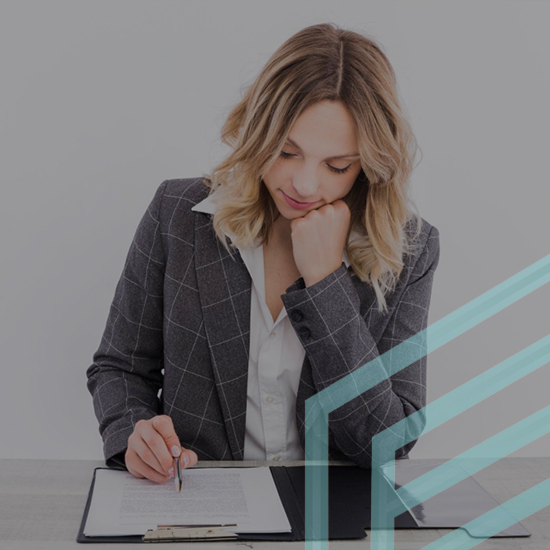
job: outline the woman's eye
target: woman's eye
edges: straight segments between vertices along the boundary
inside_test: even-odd
[[[347,172],[350,168],[351,164],[346,167],[347,168],[340,169],[327,165],[328,168],[333,172],[338,174],[342,174]],[[280,151],[280,156],[285,159],[291,158],[291,157],[295,155],[286,152],[284,151]]]
[[[327,165],[330,170],[338,174],[342,174],[345,173],[350,169],[351,165],[349,165],[345,168],[341,169],[336,168],[329,165]]]

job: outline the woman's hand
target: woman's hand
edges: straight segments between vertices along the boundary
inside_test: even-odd
[[[290,224],[294,258],[296,265],[307,287],[311,286],[321,280],[340,267],[342,263],[342,255],[351,218],[351,213],[345,201],[340,199],[333,203],[327,204],[318,209],[308,212],[304,217],[293,219]]]
[[[128,437],[128,446],[125,456],[126,467],[131,474],[138,478],[146,478],[157,483],[165,483],[169,478],[174,476],[173,465],[173,457],[181,455],[181,463],[183,468],[195,465],[198,459],[197,454],[190,450],[182,449],[174,429],[172,419],[166,415],[158,415],[149,420],[141,420],[136,423],[133,433]]]

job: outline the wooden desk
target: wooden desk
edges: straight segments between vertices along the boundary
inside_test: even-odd
[[[85,545],[77,543],[76,539],[93,474],[94,467],[105,467],[104,461],[82,460],[67,460],[1,459],[0,464],[0,550],[55,550],[84,549]],[[505,458],[473,476],[486,490],[502,503],[550,477],[550,458]],[[480,550],[550,550],[550,508],[545,508],[521,522],[532,533],[532,537],[488,539],[474,547]],[[178,548],[208,550],[234,550],[238,548],[273,549],[278,546],[288,550],[304,550],[305,542],[264,542],[236,541],[228,542],[169,543],[163,550]],[[452,530],[399,530],[395,531],[395,550],[418,550]],[[370,533],[368,538],[351,541],[329,541],[329,548],[335,550],[370,549]],[[263,462],[202,462],[199,466],[225,466],[302,465],[302,462],[267,463]],[[136,550],[136,544],[117,543],[113,544],[96,544],[97,550]],[[416,458],[420,462],[429,463],[434,461]]]

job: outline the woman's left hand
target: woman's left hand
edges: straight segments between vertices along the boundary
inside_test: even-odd
[[[327,204],[318,209],[308,212],[304,217],[293,219],[291,223],[291,234],[295,264],[308,287],[318,282],[340,267],[342,263],[342,256],[349,227],[351,216],[350,210],[344,200],[340,199],[333,203]]]

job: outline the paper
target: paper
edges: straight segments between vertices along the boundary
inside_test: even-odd
[[[158,525],[183,525],[238,524],[227,530],[238,533],[265,533],[290,532],[291,528],[268,466],[255,468],[200,468],[183,470],[182,491],[177,492],[172,478],[162,485],[146,479],[140,479],[125,471],[109,469],[96,469],[93,493],[84,531],[84,536],[109,536],[142,535],[149,529],[156,529]]]

